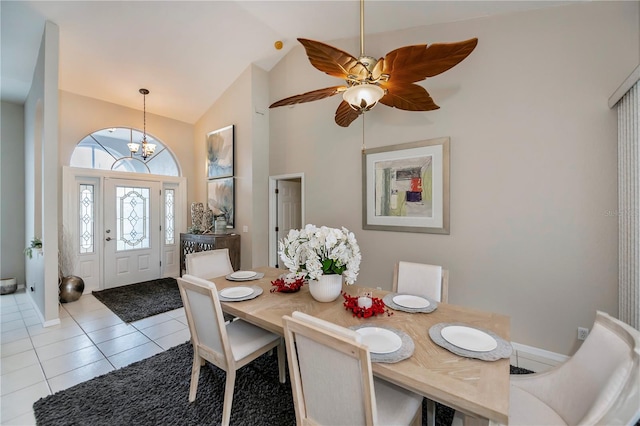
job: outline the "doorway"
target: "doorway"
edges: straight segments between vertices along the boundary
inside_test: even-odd
[[[304,210],[304,173],[292,174],[275,176],[269,177],[269,225],[269,266],[277,267],[281,267],[278,252],[278,241],[286,236],[291,229],[299,229],[303,226],[305,217]]]
[[[186,178],[74,168],[64,166],[63,171],[63,228],[61,246],[61,262],[64,275],[76,275],[82,277],[85,283],[85,293],[164,277],[179,276],[179,231],[186,228]]]

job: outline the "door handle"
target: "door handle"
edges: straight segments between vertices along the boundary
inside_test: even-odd
[[[113,239],[111,237],[107,237],[106,240],[106,241],[110,241]]]

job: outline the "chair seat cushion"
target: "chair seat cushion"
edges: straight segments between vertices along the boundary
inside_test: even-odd
[[[422,406],[423,397],[405,389],[399,387],[382,379],[374,378],[374,385],[379,425],[406,425],[410,424],[416,413]]]
[[[534,426],[551,425],[566,425],[567,423],[559,416],[557,412],[533,395],[517,386],[511,385],[510,394],[509,425],[530,425]]]
[[[280,340],[280,336],[263,329],[240,319],[231,322],[226,325],[229,342],[235,361],[240,360],[258,349],[267,345],[271,342]]]

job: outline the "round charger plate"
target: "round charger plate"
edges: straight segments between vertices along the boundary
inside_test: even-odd
[[[483,331],[470,327],[456,325],[453,325],[442,328],[441,335],[446,341],[460,348],[477,352],[487,352],[496,349],[498,345],[496,339]]]
[[[253,288],[249,287],[229,287],[221,290],[219,294],[224,297],[230,299],[236,299],[246,297],[254,292]]]
[[[402,345],[402,338],[388,329],[376,327],[363,327],[355,331],[362,336],[362,343],[368,346],[371,353],[384,354],[393,352],[399,349]]]
[[[234,272],[229,275],[231,278],[240,279],[244,279],[254,277],[258,273],[254,271],[237,271],[235,272]]]
[[[427,299],[417,296],[412,295],[408,295],[402,294],[404,295],[397,295],[392,298],[393,302],[400,306],[408,308],[417,309],[427,308],[431,304]]]

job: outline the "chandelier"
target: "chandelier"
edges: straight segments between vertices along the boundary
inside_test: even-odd
[[[143,159],[145,161],[154,154],[156,146],[155,144],[149,143],[147,142],[146,131],[146,95],[149,94],[149,90],[142,88],[138,90],[143,96],[143,127],[143,137],[141,143],[141,145],[132,141],[132,140],[127,144],[132,156],[136,155],[140,155]],[[140,154],[137,152],[141,150]]]

